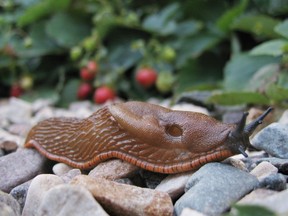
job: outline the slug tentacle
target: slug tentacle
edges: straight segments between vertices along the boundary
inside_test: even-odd
[[[257,122],[244,127],[247,115],[248,114],[244,114],[238,126],[228,124],[224,124],[211,117],[199,113],[179,111],[175,111],[156,105],[140,102],[129,102],[110,105],[98,110],[89,117],[85,119],[67,118],[53,118],[42,121],[32,128],[27,137],[25,144],[26,147],[35,147],[41,153],[50,159],[66,163],[74,167],[82,169],[89,169],[101,162],[111,158],[119,158],[147,170],[164,173],[176,173],[198,168],[206,163],[213,161],[220,161],[235,154],[241,153],[245,155],[245,150],[249,142],[249,135],[265,117],[270,111],[265,113],[258,118]]]

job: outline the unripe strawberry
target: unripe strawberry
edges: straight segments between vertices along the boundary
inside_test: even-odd
[[[146,88],[148,88],[155,84],[155,82],[157,78],[157,72],[151,68],[150,68],[144,67],[146,68],[141,68],[137,71],[136,76],[136,81],[142,86]]]
[[[104,103],[109,100],[113,100],[115,97],[116,96],[114,90],[106,86],[102,86],[98,88],[97,88],[94,93],[94,102],[100,104]]]

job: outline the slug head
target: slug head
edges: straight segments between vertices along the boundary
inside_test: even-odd
[[[247,112],[243,113],[241,120],[236,124],[236,128],[232,131],[229,133],[228,138],[227,144],[233,153],[241,153],[243,156],[248,157],[248,156],[245,151],[247,147],[252,146],[249,140],[249,138],[257,127],[258,125],[262,124],[264,118],[273,110],[270,106],[265,112],[252,122],[245,126],[247,117],[249,113]]]

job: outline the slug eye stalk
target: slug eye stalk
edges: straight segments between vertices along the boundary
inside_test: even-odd
[[[270,107],[267,110],[252,122],[245,126],[247,117],[249,113],[248,112],[244,112],[240,120],[236,125],[236,126],[235,130],[230,132],[229,137],[229,141],[231,142],[227,143],[231,146],[232,151],[239,153],[241,153],[243,156],[248,157],[247,153],[245,151],[248,146],[252,146],[251,145],[249,138],[258,126],[259,125],[263,123],[264,118],[274,109]]]

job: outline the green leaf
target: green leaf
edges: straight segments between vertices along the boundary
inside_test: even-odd
[[[29,91],[22,96],[20,97],[23,99],[31,102],[36,100],[40,98],[47,99],[49,99],[55,103],[59,100],[59,96],[58,92],[50,87],[41,87],[36,89],[38,90],[36,91]]]
[[[153,14],[145,18],[143,22],[143,28],[148,31],[161,35],[168,35],[176,31],[177,26],[175,20],[171,19],[179,10],[179,5],[178,3],[174,3],[169,5],[156,14]]]
[[[66,106],[72,102],[77,100],[77,91],[79,87],[80,83],[80,80],[78,79],[70,79],[65,85],[60,96],[60,100],[59,101],[61,106]]]
[[[249,81],[249,83],[247,86],[247,90],[253,91],[264,92],[267,87],[268,86],[274,83],[278,79],[279,71],[280,67],[279,64],[269,64],[262,67],[257,71],[254,74]]]
[[[288,0],[268,0],[262,1],[264,0],[253,0],[253,4],[256,9],[262,13],[268,14],[273,16],[277,16],[282,15],[286,16],[288,12]]]
[[[287,40],[275,39],[276,40],[271,40],[263,43],[253,48],[250,52],[251,55],[268,55],[276,57],[284,54],[284,50],[283,48],[288,45],[288,41]]]
[[[273,84],[269,86],[266,91],[266,95],[271,99],[274,101],[280,102],[284,100],[287,100],[288,98],[288,88],[284,88],[278,85],[274,84]]]
[[[246,54],[240,54],[232,57],[232,59],[228,62],[227,63],[224,69],[224,90],[235,91],[248,89],[249,81],[258,70],[265,65],[267,65],[273,63],[279,63],[281,59],[269,56],[254,56]]]
[[[177,94],[181,93],[185,91],[196,90],[215,89],[220,81],[222,77],[222,73],[224,62],[221,57],[211,53],[206,53],[196,59],[192,59],[186,63],[183,67],[179,68],[177,75],[178,75],[177,80],[175,87],[175,93]],[[206,63],[209,62],[209,64]]]
[[[217,26],[223,31],[226,32],[230,30],[231,25],[236,18],[243,13],[243,12],[247,6],[248,2],[248,0],[242,0],[239,4],[233,7],[229,10],[228,10],[219,18],[217,22]]]
[[[89,35],[90,31],[90,26],[83,20],[79,17],[73,16],[72,14],[62,13],[57,13],[49,20],[46,26],[46,31],[48,35],[56,41],[61,46],[68,48],[75,46],[87,36]]]
[[[19,41],[19,42],[15,48],[16,51],[18,55],[25,58],[30,57],[36,57],[46,55],[52,53],[59,52],[60,50],[59,48],[54,41],[51,40],[47,35],[45,31],[46,22],[44,21],[40,21],[42,22],[35,23],[31,25],[30,31],[30,35],[32,42],[32,43],[31,47],[24,47],[23,42],[24,41]]]
[[[185,37],[194,35],[200,31],[203,27],[203,24],[201,22],[193,20],[189,20],[182,22],[178,24],[177,23],[177,28],[174,33],[177,37]]]
[[[223,215],[226,216],[276,216],[276,213],[275,213],[269,209],[266,208],[262,206],[254,205],[235,205],[231,211],[230,213]]]
[[[208,50],[213,47],[220,42],[221,38],[218,36],[214,34],[208,33],[201,33],[194,36],[180,40],[175,45],[175,46],[178,51],[177,62],[176,61],[177,67],[181,67],[184,63],[185,64],[188,59],[195,58],[199,57],[202,53]]]
[[[245,15],[236,20],[232,25],[232,29],[236,30],[240,30],[242,31],[251,33],[256,35],[257,36],[265,37],[270,38],[278,38],[279,36],[274,30],[275,26],[279,24],[281,22],[277,19],[275,19],[268,16],[262,15]]]
[[[18,25],[23,26],[30,24],[49,14],[54,12],[59,11],[66,9],[69,5],[70,4],[70,0],[63,0],[59,1],[51,0],[42,0],[31,6],[27,8],[23,15],[18,19]]]
[[[274,29],[275,31],[276,32],[281,35],[287,39],[288,39],[288,20],[285,20],[285,21],[281,23],[274,27],[276,28]]]
[[[224,105],[230,105],[249,104],[253,104],[264,105],[269,104],[269,99],[263,95],[259,93],[255,92],[216,92],[212,94],[212,95],[208,100],[208,102],[213,103]]]

